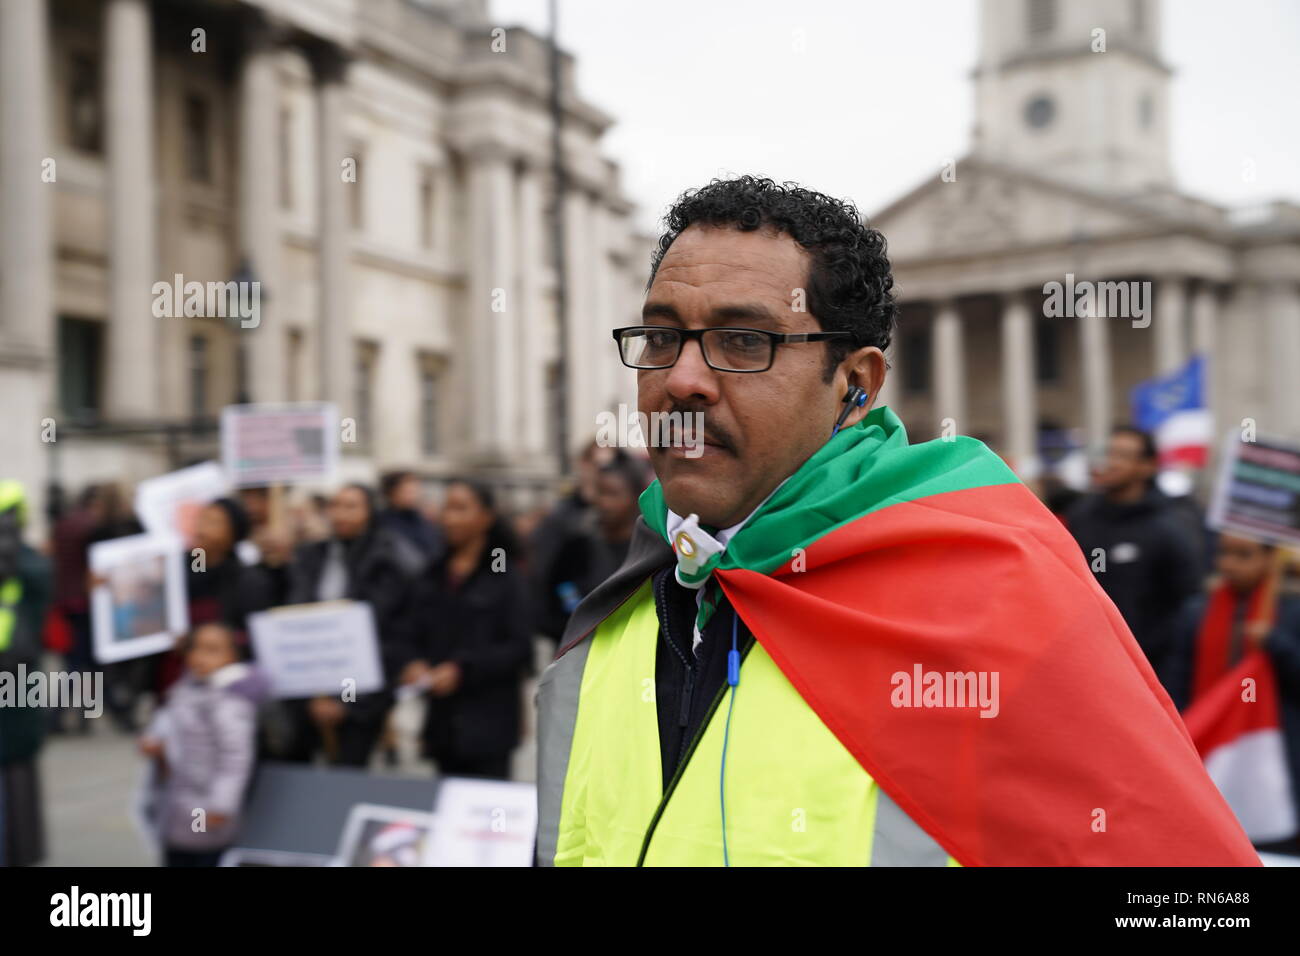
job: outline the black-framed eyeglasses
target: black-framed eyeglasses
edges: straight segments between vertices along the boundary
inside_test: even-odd
[[[771,368],[777,345],[824,341],[853,336],[851,332],[779,333],[749,328],[720,327],[700,329],[687,329],[665,326],[632,326],[613,330],[613,337],[618,344],[622,363],[634,369],[659,369],[672,367],[678,359],[685,341],[698,340],[706,363],[714,370],[733,372],[761,372]]]

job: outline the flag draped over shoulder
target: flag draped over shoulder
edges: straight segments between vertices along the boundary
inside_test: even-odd
[[[1097,584],[1072,537],[1001,461],[979,441],[962,437],[910,445],[900,420],[885,406],[831,439],[774,493],[710,562],[709,572],[785,676],[864,769],[921,826],[962,865],[1255,865],[1259,859],[1208,775],[1177,713],[1114,606]],[[640,499],[646,522],[667,541],[667,507],[657,481]],[[972,701],[975,687],[995,691],[995,701]]]

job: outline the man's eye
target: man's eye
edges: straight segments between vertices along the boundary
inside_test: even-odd
[[[742,332],[731,332],[726,335],[723,346],[729,350],[741,352],[750,352],[757,351],[765,347],[766,343],[765,337],[754,333]]]
[[[675,340],[675,333],[669,332],[646,332],[645,337],[647,345],[651,348],[666,348],[671,346]]]

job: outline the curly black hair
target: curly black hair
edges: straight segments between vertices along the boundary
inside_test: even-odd
[[[894,292],[885,236],[866,224],[853,204],[790,183],[778,184],[770,179],[747,175],[732,179],[715,179],[704,187],[683,193],[664,216],[664,229],[652,257],[648,290],[671,243],[690,225],[730,226],[749,232],[768,225],[788,235],[811,253],[812,264],[806,286],[808,309],[824,331],[852,331],[854,339],[829,341],[825,380],[829,382],[837,365],[852,351],[868,345],[888,350],[899,317]]]

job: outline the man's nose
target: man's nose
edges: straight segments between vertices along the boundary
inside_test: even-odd
[[[666,389],[671,398],[679,402],[700,401],[710,404],[718,399],[718,373],[708,366],[704,358],[701,343],[697,340],[684,342],[676,363],[670,368]]]

